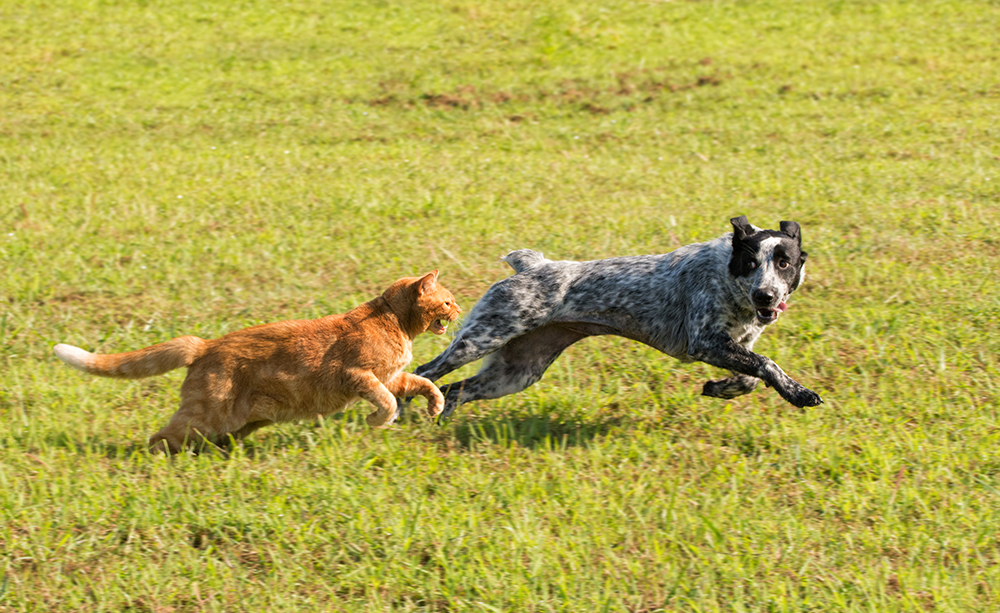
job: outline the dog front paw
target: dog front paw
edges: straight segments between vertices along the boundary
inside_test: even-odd
[[[812,407],[820,405],[824,402],[817,393],[796,383],[796,387],[781,394],[784,399],[791,404],[799,408]]]

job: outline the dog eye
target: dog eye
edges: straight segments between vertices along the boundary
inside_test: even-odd
[[[756,269],[757,267],[757,263],[754,261],[750,261],[748,264],[749,268],[752,269]]]
[[[789,261],[785,260],[782,260],[778,262],[778,267],[781,269],[787,269],[790,265]]]

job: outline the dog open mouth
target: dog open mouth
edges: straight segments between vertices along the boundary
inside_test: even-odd
[[[430,329],[433,333],[439,335],[445,333],[449,322],[443,319],[438,319],[431,323]]]
[[[775,322],[781,313],[787,310],[787,304],[784,302],[780,302],[775,309],[763,308],[758,308],[756,312],[758,320],[763,323],[768,324]]]

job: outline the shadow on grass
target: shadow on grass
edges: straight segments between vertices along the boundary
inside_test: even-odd
[[[413,435],[416,439],[462,451],[472,450],[479,446],[521,447],[528,449],[552,450],[586,446],[596,439],[610,434],[643,431],[662,426],[663,421],[653,424],[613,403],[595,413],[568,415],[557,407],[540,407],[531,413],[494,411],[484,414],[467,414],[441,424],[429,421],[426,416],[412,411],[405,412],[395,426]],[[322,433],[323,425],[303,421],[296,429],[269,429],[265,438],[259,440],[257,432],[232,444],[218,446],[206,443],[187,448],[183,454],[214,455],[228,459],[233,453],[250,459],[289,449],[311,449],[327,437]],[[97,435],[75,438],[66,433],[54,433],[39,441],[42,447],[67,449],[81,455],[97,455],[113,460],[127,459],[138,453],[142,455],[150,453],[145,438],[129,441],[106,440]],[[331,425],[341,421],[348,422],[348,429],[362,437],[369,431],[362,414],[342,413],[326,418]]]
[[[147,453],[147,443],[145,439],[133,441],[108,441],[97,435],[93,435],[82,438],[76,438],[67,433],[55,433],[24,443],[23,448],[30,451],[37,451],[41,449],[64,449],[69,450],[79,455],[96,455],[105,457],[109,459],[125,459],[136,453]]]
[[[555,412],[548,414],[509,414],[467,418],[445,424],[461,448],[468,449],[483,443],[502,446],[515,445],[529,449],[562,449],[574,446],[585,446],[595,439],[610,433],[645,429],[650,425],[618,410],[615,405],[594,415],[566,417]]]
[[[146,439],[131,441],[110,441],[102,439],[96,435],[80,439],[74,438],[64,432],[44,437],[41,447],[50,448],[67,449],[79,455],[96,455],[112,460],[129,458],[136,454],[144,455],[148,454],[158,456],[163,452],[150,451]],[[213,454],[228,458],[232,447],[228,445],[220,446],[209,444],[203,444],[187,448],[183,453],[196,455]],[[33,446],[29,445],[25,447],[29,449]]]

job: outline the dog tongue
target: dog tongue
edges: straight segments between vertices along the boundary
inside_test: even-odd
[[[787,304],[784,302],[780,302],[778,306],[777,305],[777,309],[779,312],[783,312],[787,310]]]

